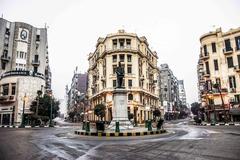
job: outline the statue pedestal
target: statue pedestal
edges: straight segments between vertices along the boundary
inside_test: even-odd
[[[113,105],[112,112],[112,116],[113,118],[108,128],[108,129],[113,130],[115,130],[116,126],[116,122],[119,122],[119,126],[120,130],[132,129],[133,127],[133,126],[129,120],[128,118],[127,101],[127,91],[125,89],[117,88],[113,91],[114,104]]]

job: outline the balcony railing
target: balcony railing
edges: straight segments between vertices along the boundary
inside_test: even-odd
[[[231,93],[236,93],[236,88],[230,88],[229,91]]]
[[[1,95],[0,98],[0,103],[9,103],[17,101],[16,100],[15,96],[13,95],[8,96],[10,95]]]
[[[134,47],[128,46],[113,46],[109,48],[106,48],[105,52],[106,51],[136,51],[140,49]]]
[[[39,66],[40,65],[40,61],[38,60],[32,60],[32,65],[35,66]]]
[[[209,57],[209,53],[207,52],[205,53],[204,53],[200,56],[200,60],[207,60]]]
[[[29,71],[19,70],[14,70],[16,71],[11,71],[5,72],[1,75],[0,79],[11,76],[28,76],[37,77],[45,80],[45,78],[44,74],[43,74],[36,72]]]
[[[226,88],[222,88],[221,90],[221,94],[227,94],[228,93],[228,89]],[[219,93],[218,89],[213,89],[212,92],[214,95],[220,95],[220,91]]]
[[[204,73],[203,71],[203,76],[206,77],[210,77],[210,73],[205,71]]]
[[[240,72],[240,65],[236,65],[235,67],[234,65],[234,69],[236,72]]]
[[[233,51],[233,49],[231,48],[224,48],[223,51],[224,54],[227,55],[231,54]]]
[[[10,57],[5,55],[2,55],[1,58],[1,60],[5,62],[9,62],[10,61]]]

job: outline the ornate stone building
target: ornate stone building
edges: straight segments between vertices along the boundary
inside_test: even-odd
[[[0,64],[0,124],[9,125],[16,124],[20,124],[21,122],[23,107],[23,100],[25,93],[27,98],[25,102],[25,114],[31,114],[30,107],[31,102],[37,95],[37,90],[42,90],[43,92],[51,90],[51,74],[49,65],[48,52],[47,32],[47,28],[36,28],[28,24],[21,22],[10,22],[0,17],[0,53],[1,57]]]
[[[134,121],[138,123],[143,123],[144,121],[153,117],[152,112],[155,108],[159,108],[159,82],[158,78],[159,70],[157,67],[157,62],[158,58],[157,53],[149,49],[149,45],[145,37],[139,37],[133,33],[127,33],[123,30],[119,30],[117,33],[109,34],[104,38],[99,38],[97,42],[95,51],[89,54],[88,85],[88,95],[91,106],[88,110],[88,119],[92,121],[98,120],[96,116],[94,116],[93,110],[96,104],[102,103],[107,106],[105,120],[111,121],[112,117],[113,98],[112,93],[117,84],[115,71],[119,61],[120,61],[123,66],[125,71],[125,75],[123,84],[128,92],[128,112],[134,114]]]
[[[206,117],[208,121],[216,121],[233,120],[237,118],[239,120],[240,112],[239,108],[240,100],[240,39],[240,28],[235,29],[231,29],[226,32],[222,32],[221,27],[212,32],[205,34],[200,37],[201,47],[200,55],[197,68],[198,74],[198,78],[199,98],[202,103],[202,105],[205,109]]]

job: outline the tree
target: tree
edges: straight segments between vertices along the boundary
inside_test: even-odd
[[[191,111],[194,115],[198,115],[198,111],[200,110],[200,103],[196,102],[195,102],[191,104]]]
[[[129,112],[128,115],[128,119],[130,120],[134,118],[134,114]]]
[[[68,113],[69,117],[73,123],[74,115],[75,117],[75,112],[73,111],[72,111]]]
[[[161,116],[161,113],[159,109],[155,109],[153,112],[154,119],[155,119]]]
[[[101,120],[101,122],[104,116],[105,118],[105,114],[106,106],[104,104],[97,104],[94,109],[94,114],[102,119]]]
[[[182,105],[181,104],[180,109],[179,119],[183,119],[187,117],[189,113],[189,110],[187,106],[186,105]]]
[[[60,102],[54,98],[53,98],[50,96],[46,94],[45,94],[41,97],[39,97],[38,116],[39,114],[38,118],[39,118],[44,121],[46,122],[49,119],[51,110],[51,104],[52,106],[52,110],[53,118],[57,116],[59,112],[59,108]],[[32,102],[30,108],[30,110],[35,113],[36,113],[37,105],[36,101],[37,100],[37,96],[36,99],[36,100]]]

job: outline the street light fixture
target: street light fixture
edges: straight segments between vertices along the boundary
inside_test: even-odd
[[[23,98],[22,97],[23,102],[23,106],[22,117],[22,121],[20,127],[21,128],[25,128],[25,121],[24,123],[25,119],[25,104],[27,99],[26,92]]]

